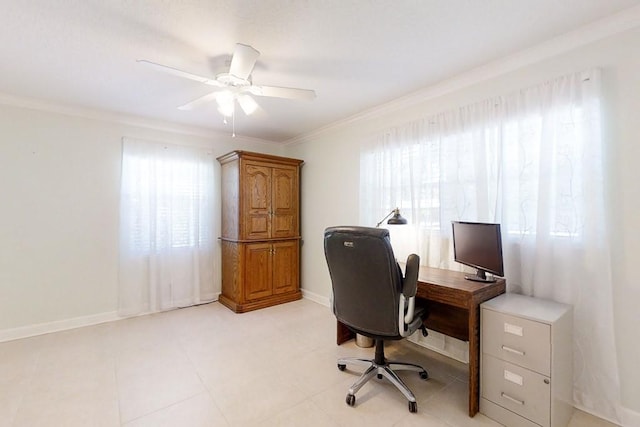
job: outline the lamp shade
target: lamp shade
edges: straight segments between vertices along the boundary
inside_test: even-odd
[[[407,219],[401,216],[401,215],[398,208],[396,208],[393,215],[387,222],[387,224],[392,225],[403,225],[407,224]]]
[[[399,208],[395,208],[384,217],[381,221],[376,224],[376,228],[380,226],[384,220],[388,218],[393,214],[393,215],[387,222],[388,225],[402,225],[407,224],[407,220],[403,217],[401,215],[399,211]]]

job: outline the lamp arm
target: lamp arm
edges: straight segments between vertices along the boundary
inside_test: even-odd
[[[398,210],[398,208],[396,208],[390,211],[385,217],[376,224],[376,228],[377,228],[388,218]]]

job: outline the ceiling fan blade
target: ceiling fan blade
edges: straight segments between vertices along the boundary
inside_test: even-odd
[[[231,62],[230,67],[229,74],[244,80],[248,79],[248,78],[251,73],[260,54],[260,52],[248,45],[237,43]]]
[[[198,98],[188,103],[178,107],[178,109],[184,111],[191,110],[201,105],[209,102],[215,100],[219,93],[219,91],[215,91],[208,94]]]
[[[312,90],[293,88],[282,87],[266,86],[251,86],[249,90],[252,94],[259,96],[293,99],[310,100],[316,98],[316,93]]]
[[[237,98],[238,103],[243,111],[247,116],[251,115],[258,110],[259,106],[255,100],[251,96],[247,94],[240,94]]]
[[[219,82],[217,80],[197,75],[184,71],[171,67],[155,63],[150,61],[144,60],[137,60],[137,62],[149,67],[157,70],[163,72],[177,76],[197,81],[206,84],[213,86],[222,87],[223,85]]]

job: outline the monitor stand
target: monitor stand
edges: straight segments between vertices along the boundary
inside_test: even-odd
[[[496,279],[492,277],[488,278],[487,279],[486,273],[483,269],[478,269],[476,275],[465,275],[465,279],[476,282],[491,283],[496,282]]]
[[[496,282],[496,279],[494,278],[483,278],[478,276],[466,275],[465,274],[465,279],[472,281],[479,282],[488,283],[492,283]]]

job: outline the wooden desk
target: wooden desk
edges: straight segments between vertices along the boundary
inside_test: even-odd
[[[499,279],[493,283],[484,283],[469,281],[464,278],[465,273],[426,267],[421,267],[418,280],[417,297],[429,308],[429,317],[425,322],[426,328],[469,342],[469,416],[473,417],[479,410],[479,370],[480,350],[479,346],[480,320],[479,304],[505,292],[506,283],[504,279]],[[340,344],[352,337],[352,333],[343,325],[338,322],[337,343]]]

